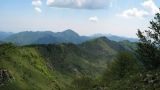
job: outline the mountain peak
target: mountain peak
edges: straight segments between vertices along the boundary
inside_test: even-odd
[[[107,37],[103,36],[101,37],[100,37],[94,40],[99,41],[100,40],[105,41],[109,41],[109,39]]]
[[[79,34],[70,29],[68,29],[62,32],[63,33],[68,35],[72,35],[79,36]]]
[[[64,32],[75,33],[77,33],[75,31],[71,29],[68,29],[62,32]]]

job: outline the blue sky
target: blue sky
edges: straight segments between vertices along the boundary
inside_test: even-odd
[[[96,33],[111,34],[122,36],[131,37],[136,37],[137,28],[138,29],[144,29],[148,27],[149,23],[149,21],[153,18],[155,13],[159,12],[157,7],[160,7],[160,0],[0,0],[0,31],[18,32],[31,30],[32,31],[52,31],[57,32],[62,31],[66,29],[72,29],[77,32],[81,35],[91,35]]]

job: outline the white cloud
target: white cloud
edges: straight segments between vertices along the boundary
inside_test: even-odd
[[[144,10],[140,9],[142,10],[135,8],[129,9],[124,11],[119,15],[122,16],[126,18],[135,17],[142,18],[146,16],[151,16],[159,12],[159,10],[158,5],[157,7],[154,1],[154,0],[145,0],[142,4],[142,6],[146,9]]]
[[[42,4],[41,0],[33,0],[32,3],[32,5],[36,7],[40,7]]]
[[[41,13],[43,11],[38,7],[33,8],[38,12]]]
[[[33,0],[32,2],[32,6],[33,5],[35,10],[40,13],[42,12],[41,8],[40,8],[42,4],[42,1],[40,0]]]
[[[94,17],[90,17],[89,20],[89,21],[94,22],[98,22],[98,20],[99,20],[97,16],[92,16]]]
[[[66,8],[70,8],[85,9],[103,9],[109,7],[110,3],[111,0],[47,0],[47,5],[51,7]]]
[[[142,5],[143,6],[151,12],[152,12],[152,14],[158,13],[159,11],[158,5],[157,7],[155,3],[153,0],[147,0],[143,2]]]
[[[143,10],[139,10],[136,8],[131,8],[133,9],[129,9],[124,11],[119,15],[124,17],[127,18],[131,18],[135,17],[142,18],[149,15],[149,13]]]

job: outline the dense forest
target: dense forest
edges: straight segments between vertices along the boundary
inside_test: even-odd
[[[11,43],[4,43],[0,45],[0,90],[160,90],[160,28],[160,13],[157,13],[154,18],[154,19],[150,21],[150,25],[148,29],[144,31],[138,30],[137,35],[139,37],[139,41],[134,43],[127,41],[116,42],[110,40],[105,37],[96,38],[79,44],[66,43],[56,44],[40,44],[20,46],[15,45]]]

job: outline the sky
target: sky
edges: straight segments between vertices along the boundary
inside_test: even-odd
[[[71,29],[80,34],[81,35],[90,35],[98,33],[107,34],[111,34],[120,36],[131,37],[136,37],[137,28],[138,29],[142,29],[142,30],[146,29],[149,25],[149,21],[153,19],[154,15],[159,12],[160,2],[160,0],[0,0],[0,31],[11,32],[34,31],[48,31],[59,32],[63,31],[67,29]]]

